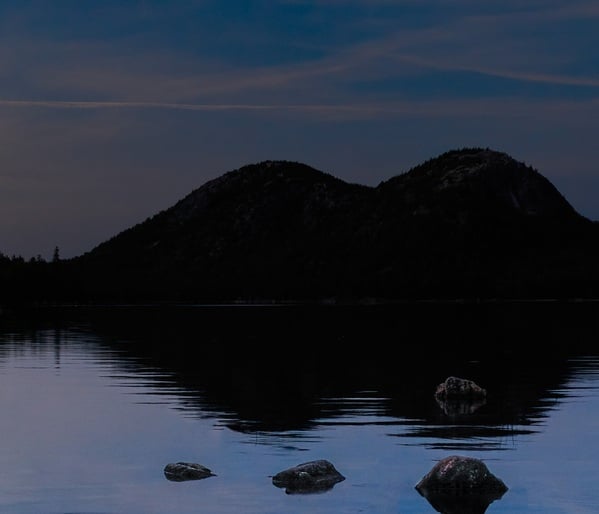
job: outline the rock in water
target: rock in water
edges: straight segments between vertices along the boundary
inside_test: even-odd
[[[484,462],[478,459],[460,456],[450,456],[439,461],[415,486],[419,493],[428,500],[435,510],[444,514],[484,514],[491,503],[502,497],[508,488],[502,481],[490,472]]]
[[[290,494],[324,492],[331,489],[337,483],[346,479],[329,461],[321,459],[300,464],[282,471],[272,477],[272,481],[275,486],[286,489],[286,493]]]
[[[471,380],[450,376],[442,383],[437,386],[435,393],[435,398],[440,399],[467,398],[475,398],[480,399],[486,397],[486,390]]]
[[[178,462],[176,463],[170,463],[165,466],[164,473],[167,479],[173,481],[183,481],[203,479],[212,476],[216,476],[211,470],[201,464],[184,462]]]
[[[483,461],[475,458],[455,455],[444,458],[439,461],[416,485],[416,489],[420,491],[451,491],[480,492],[495,491],[503,493],[507,490],[507,486],[501,480],[491,473]]]

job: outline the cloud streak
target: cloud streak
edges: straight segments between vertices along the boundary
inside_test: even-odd
[[[384,118],[400,116],[419,116],[436,117],[451,116],[466,117],[484,114],[503,117],[515,115],[520,116],[526,113],[540,115],[561,112],[576,112],[583,113],[599,107],[599,96],[586,100],[532,100],[500,97],[479,99],[439,100],[410,100],[373,103],[307,104],[206,104],[151,102],[75,101],[5,100],[0,100],[0,107],[97,110],[102,109],[161,109],[206,112],[238,111],[255,112],[281,112],[331,116],[336,115],[344,118],[353,117],[358,119],[379,117]]]

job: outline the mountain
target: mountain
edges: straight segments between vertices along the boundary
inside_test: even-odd
[[[334,294],[337,286],[345,280],[348,245],[359,228],[359,210],[366,199],[374,193],[369,187],[350,184],[300,163],[281,161],[268,161],[229,172],[194,191],[170,208],[120,234],[78,259],[78,264],[98,278],[91,286],[100,294],[112,295],[113,277],[118,277],[119,286],[132,294],[207,299],[311,296],[313,291]]]
[[[348,183],[299,162],[269,161],[241,167],[204,184],[168,209],[119,234],[72,262],[82,293],[100,298],[157,299],[205,301],[277,299],[450,298],[588,296],[598,291],[599,227],[577,212],[541,173],[503,153],[484,148],[465,148],[444,153],[373,187]]]
[[[341,301],[439,299],[599,297],[599,226],[577,213],[553,185],[536,170],[502,152],[481,148],[450,150],[374,187],[348,183],[299,162],[267,161],[232,170],[194,190],[173,206],[122,232],[80,257],[60,263],[60,280],[54,280],[63,297],[85,301],[191,301],[330,300]]]

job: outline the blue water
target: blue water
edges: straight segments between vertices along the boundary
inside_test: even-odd
[[[270,354],[279,370],[263,382],[269,363],[259,369],[260,380],[250,380],[243,363],[236,361],[229,376],[220,361],[213,376],[207,377],[205,355],[175,330],[158,351],[147,337],[137,338],[131,326],[89,323],[85,316],[61,317],[60,322],[31,320],[2,324],[0,340],[0,512],[12,514],[85,514],[310,513],[435,513],[435,509],[413,487],[439,459],[455,453],[480,458],[510,489],[486,508],[489,513],[587,514],[599,512],[599,358],[590,351],[561,355],[516,368],[517,353],[451,360],[446,371],[470,371],[481,383],[488,376],[490,401],[470,415],[448,415],[429,397],[443,373],[443,358],[429,351],[427,359],[438,375],[414,371],[415,362],[400,365],[401,359],[416,359],[390,349],[384,360],[397,360],[397,377],[379,377],[368,362],[368,374],[353,388],[362,358],[342,361],[343,366],[354,366],[349,378],[337,370],[333,386],[320,376],[337,360],[327,360],[324,372],[317,364],[317,352],[301,363],[311,368],[300,375],[291,356],[302,348],[282,346]],[[271,484],[272,475],[290,466],[316,459],[329,459],[346,479],[321,494],[289,494]],[[217,476],[195,481],[171,483],[163,474],[165,464],[179,461],[198,462],[210,468]],[[289,391],[289,402],[281,401],[288,394],[280,377],[288,373],[302,380],[321,380],[315,395],[298,401],[297,391]],[[240,332],[255,344],[256,337],[249,325]],[[194,345],[207,334],[194,328]],[[242,381],[222,395],[222,385]],[[187,366],[166,357],[174,351]],[[211,344],[227,342],[210,332]],[[257,365],[248,359],[246,369]],[[294,418],[295,406],[302,414]]]

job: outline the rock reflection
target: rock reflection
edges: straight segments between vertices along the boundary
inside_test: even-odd
[[[333,489],[337,482],[331,483],[324,483],[308,485],[292,485],[285,487],[279,487],[285,489],[285,493],[291,495],[301,495],[318,494],[322,494],[327,492]]]
[[[448,492],[428,491],[424,490],[419,492],[429,503],[436,511],[442,514],[484,514],[492,502],[501,498],[505,492],[476,493],[458,492]]]
[[[473,414],[480,408],[486,404],[486,398],[464,399],[445,399],[436,397],[436,402],[444,413],[449,416],[454,417]]]

